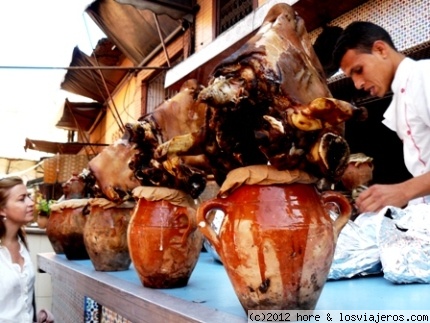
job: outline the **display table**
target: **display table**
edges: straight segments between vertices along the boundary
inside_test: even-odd
[[[134,323],[147,322],[247,322],[247,317],[236,296],[223,266],[217,262],[207,253],[203,252],[191,277],[188,286],[175,289],[152,289],[143,287],[133,267],[126,271],[114,272],[96,272],[90,260],[72,261],[67,260],[64,255],[57,255],[53,253],[38,254],[38,270],[51,274],[54,289],[52,308],[58,322],[82,322],[83,312],[83,298],[87,296]],[[372,276],[327,282],[317,305],[317,310],[339,310],[343,309],[366,310],[395,310],[430,309],[428,298],[430,294],[430,287],[426,284],[416,284],[396,285],[379,276]],[[71,313],[76,313],[77,317],[73,318]],[[78,303],[81,308],[70,303]],[[61,311],[65,313],[63,319]]]

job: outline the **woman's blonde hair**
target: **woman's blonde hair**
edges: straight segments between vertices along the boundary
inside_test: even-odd
[[[9,193],[12,188],[18,185],[25,184],[21,177],[16,176],[13,176],[0,179],[0,210],[4,208],[6,205],[9,197]],[[0,221],[0,240],[4,236],[6,232],[6,228],[4,224],[4,220],[2,215],[2,219]],[[18,231],[18,235],[21,239],[27,248],[27,242],[25,232],[23,228]]]

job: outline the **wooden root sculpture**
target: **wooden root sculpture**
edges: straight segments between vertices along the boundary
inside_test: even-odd
[[[206,104],[195,100],[202,87],[196,80],[187,80],[183,85],[178,93],[170,99],[164,102],[151,113],[142,117],[136,122],[126,124],[122,139],[106,148],[90,162],[91,179],[95,178],[94,185],[98,187],[108,199],[118,202],[125,198],[129,197],[133,188],[140,185],[149,186],[161,186],[179,189],[185,191],[195,198],[199,196],[205,188],[206,180],[207,161],[204,155],[183,156],[160,162],[153,158],[155,149],[162,143],[176,136],[198,131],[204,123]]]
[[[160,160],[180,161],[175,157],[200,149],[207,156],[218,183],[222,183],[227,173],[234,168],[256,164],[265,164],[269,163],[278,169],[299,169],[304,170],[320,178],[325,178],[333,182],[339,180],[346,167],[349,155],[349,147],[343,136],[344,121],[362,114],[363,110],[355,107],[349,103],[332,98],[320,63],[314,51],[302,20],[288,4],[277,4],[271,8],[258,32],[239,50],[219,64],[212,73],[208,86],[200,92],[198,99],[208,105],[206,121],[200,131],[172,138],[157,147],[154,155]]]
[[[127,124],[124,139],[127,143],[127,154],[121,162],[126,169],[121,173],[127,180],[122,184],[115,179],[117,171],[110,166],[109,158],[115,158],[110,154],[104,154],[91,163],[100,187],[107,196],[118,199],[120,190],[127,190],[136,185],[164,186],[183,190],[196,199],[205,188],[207,174],[212,173],[220,186],[231,169],[260,164],[271,164],[279,170],[290,169],[303,170],[319,178],[334,182],[338,181],[346,168],[350,153],[348,145],[343,136],[343,127],[346,120],[361,115],[363,111],[346,102],[332,98],[322,68],[307,34],[303,20],[288,4],[277,4],[271,8],[258,32],[235,53],[221,62],[213,71],[207,87],[203,87],[194,80],[185,81],[179,93],[136,122]],[[110,157],[105,161],[103,155]],[[130,173],[135,177],[131,180]]]

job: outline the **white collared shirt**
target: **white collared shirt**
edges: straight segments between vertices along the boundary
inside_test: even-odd
[[[415,61],[410,58],[404,58],[398,67],[392,84],[393,98],[388,108],[384,114],[384,120],[382,121],[387,127],[396,132],[403,143],[404,162],[409,172],[415,177],[430,171],[430,60],[423,60]],[[429,203],[430,199],[419,199],[420,201]]]
[[[24,264],[22,269],[18,264],[12,263],[11,256],[8,249],[0,245],[0,323],[20,323],[33,322],[33,306],[32,301],[34,289],[35,273],[29,253],[20,239],[20,251],[21,255],[24,259]]]

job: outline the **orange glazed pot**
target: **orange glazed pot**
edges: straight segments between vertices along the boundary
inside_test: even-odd
[[[96,271],[121,271],[129,269],[131,262],[127,240],[127,231],[131,216],[134,209],[135,203],[128,202],[117,205],[105,199],[99,198],[90,200],[90,209],[83,233],[84,242],[91,261]]]
[[[83,232],[86,220],[88,199],[72,199],[51,205],[51,212],[46,229],[46,233],[50,241],[53,248],[56,253],[64,253],[68,260],[77,260],[90,259],[83,240]]]
[[[188,207],[174,205],[167,201],[162,200],[156,201],[150,201],[140,198],[137,203],[128,228],[128,241],[131,258],[143,286],[153,288],[174,288],[186,286],[198,259],[202,247],[203,235],[197,230],[195,218],[195,209]]]
[[[341,179],[342,183],[346,189],[351,191],[356,188],[360,187],[362,185],[368,185],[371,181],[373,177],[373,165],[369,163],[364,163],[356,165],[352,163],[349,163]]]
[[[196,213],[200,229],[212,244],[220,257],[239,300],[245,310],[310,310],[314,309],[327,278],[334,254],[336,240],[343,226],[348,222],[351,211],[351,207],[347,199],[340,193],[328,192],[320,195],[313,185],[300,184],[266,186],[260,185],[241,186],[226,198],[219,198],[203,202]],[[217,235],[212,228],[206,217],[212,209],[221,209],[225,215]],[[330,218],[328,208],[334,205],[340,209],[340,214],[334,223]]]

